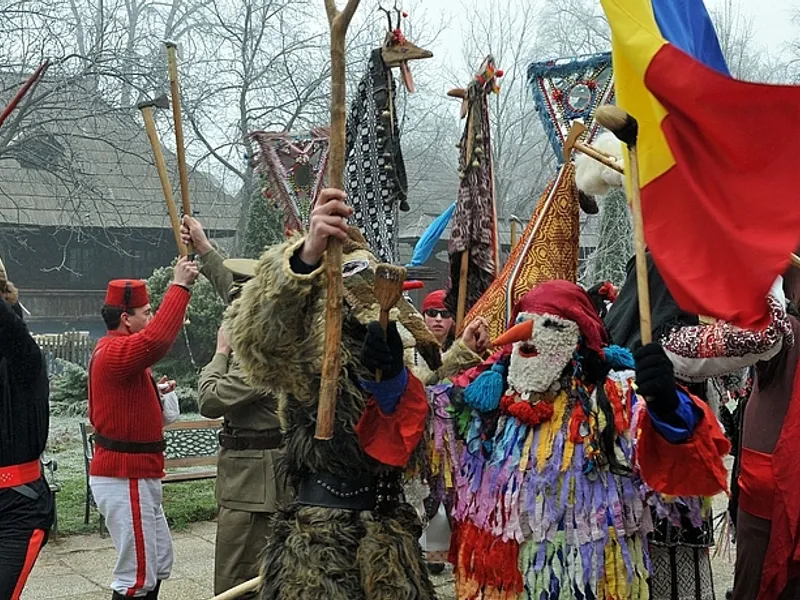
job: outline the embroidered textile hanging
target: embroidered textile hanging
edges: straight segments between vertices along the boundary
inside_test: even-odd
[[[306,232],[309,223],[310,212],[327,176],[328,148],[329,128],[315,128],[310,132],[301,135],[288,133],[258,131],[251,134],[251,138],[258,143],[259,151],[254,158],[257,172],[266,179],[269,185],[263,192],[285,215],[285,227],[287,234],[294,231]]]
[[[393,264],[398,258],[398,244],[397,229],[400,209],[407,210],[407,180],[400,144],[396,102],[396,87],[390,68],[384,61],[380,47],[371,53],[367,71],[359,83],[356,95],[352,102],[347,122],[345,186],[349,202],[354,210],[352,221],[361,231],[372,251],[380,261]]]
[[[519,241],[512,251],[501,272],[464,319],[465,325],[480,315],[489,321],[490,337],[494,339],[504,332],[510,320],[513,306],[526,293],[536,285],[548,280],[561,279],[576,282],[577,276],[580,227],[578,193],[575,183],[575,167],[572,163],[561,166],[555,178],[547,187],[537,203],[535,211]]]
[[[610,52],[571,58],[565,58],[533,63],[529,65],[527,74],[538,113],[553,150],[560,164],[563,160],[563,146],[573,121],[580,120],[587,126],[587,132],[581,141],[591,143],[598,134],[599,127],[594,121],[594,113],[599,106],[614,103],[614,79]]]

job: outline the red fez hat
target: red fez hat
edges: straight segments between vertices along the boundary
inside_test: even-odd
[[[133,309],[146,306],[149,302],[149,298],[145,281],[141,280],[123,279],[119,279],[110,281],[107,288],[105,303],[107,306],[124,309]]]

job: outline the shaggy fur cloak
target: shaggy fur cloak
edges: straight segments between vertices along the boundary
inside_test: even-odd
[[[368,321],[377,320],[378,308],[371,294],[375,260],[352,227],[351,240],[345,244],[344,263],[364,269],[345,279],[345,309],[342,337],[342,368],[333,439],[325,442],[314,439],[324,341],[326,284],[324,263],[307,276],[292,272],[289,261],[303,242],[299,237],[267,250],[257,264],[255,277],[244,286],[241,297],[230,307],[227,317],[232,345],[252,385],[270,389],[279,395],[281,417],[286,437],[285,466],[290,485],[296,487],[301,479],[309,474],[328,473],[342,479],[386,473],[392,470],[365,454],[354,431],[369,398],[359,387],[358,378],[369,377],[359,359]],[[428,600],[436,598],[417,542],[422,530],[416,513],[407,503],[403,503],[387,514],[374,511],[355,511],[294,504],[277,513],[274,532],[267,542],[263,555],[261,599],[268,600]],[[436,344],[420,315],[402,301],[391,315],[408,345],[415,344],[434,369],[438,367]]]

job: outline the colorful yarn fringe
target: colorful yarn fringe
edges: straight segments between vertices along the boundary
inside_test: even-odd
[[[634,477],[614,473],[596,459],[598,450],[590,441],[599,439],[603,426],[613,427],[617,437],[614,449],[618,463],[632,464],[631,418],[635,400],[630,384],[631,371],[612,372],[604,387],[614,419],[607,424],[597,405],[594,390],[583,390],[590,402],[586,412],[577,385],[567,386],[553,399],[551,420],[530,426],[507,414],[500,417],[487,440],[487,417],[473,410],[459,460],[453,460],[456,500],[452,514],[458,525],[450,556],[455,560],[458,598],[500,598],[560,599],[593,597],[601,599],[645,600],[648,594],[646,580],[649,567],[645,536],[651,528],[650,515],[640,494],[641,483]]]

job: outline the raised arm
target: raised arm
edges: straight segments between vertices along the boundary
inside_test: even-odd
[[[770,294],[768,302],[772,316],[771,324],[762,331],[743,330],[725,322],[717,322],[713,324],[683,327],[672,332],[664,337],[661,342],[675,368],[676,377],[684,381],[698,381],[735,372],[761,361],[769,360],[779,352],[783,343],[792,344],[794,338],[782,300]]]
[[[245,372],[257,387],[275,388],[278,380],[305,386],[308,382],[307,365],[318,362],[323,349],[313,335],[324,330],[324,325],[313,309],[315,302],[324,292],[325,284],[323,257],[330,235],[345,240],[348,230],[346,219],[353,211],[343,203],[344,193],[338,190],[323,190],[313,211],[308,235],[268,249],[259,260],[254,278],[246,283],[239,298],[229,308],[226,319],[231,344]]]
[[[229,345],[223,328],[219,328],[216,352],[210,363],[201,371],[198,383],[198,401],[200,412],[206,418],[220,418],[233,409],[249,404],[254,401],[264,397],[264,395],[245,383],[243,374],[236,364],[231,364],[231,349]]]
[[[22,319],[15,313],[10,304],[3,299],[0,299],[0,337],[4,341],[0,346],[0,354],[8,363],[11,376],[21,381],[30,381],[38,377],[42,369],[43,357],[39,347],[31,335]]]
[[[223,256],[212,244],[206,235],[201,223],[196,219],[188,215],[184,215],[181,226],[181,234],[182,242],[186,245],[191,244],[199,256],[200,271],[211,283],[217,293],[227,305],[229,301],[230,288],[233,282],[233,274],[223,266]]]
[[[186,309],[190,300],[190,289],[198,275],[197,266],[184,257],[179,260],[175,267],[174,281],[169,287],[156,314],[142,331],[118,338],[116,342],[103,348],[105,367],[113,374],[119,377],[126,377],[139,373],[164,358],[169,351],[183,325]]]

